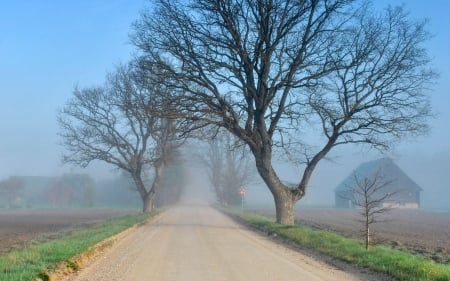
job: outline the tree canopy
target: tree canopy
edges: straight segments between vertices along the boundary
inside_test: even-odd
[[[67,163],[71,163],[85,167],[95,160],[106,162],[128,173],[134,181],[143,201],[143,211],[152,210],[154,196],[159,186],[164,168],[174,159],[177,149],[182,143],[176,139],[177,129],[175,121],[161,116],[163,111],[168,111],[169,107],[164,104],[162,91],[157,84],[147,83],[133,62],[127,65],[118,67],[116,71],[109,76],[105,86],[80,89],[75,89],[73,96],[59,114],[60,134],[67,152],[62,160]],[[149,178],[153,179],[152,184],[146,184]]]
[[[365,144],[386,150],[393,141],[407,135],[425,133],[427,126],[426,120],[430,115],[428,98],[424,91],[435,75],[428,67],[429,60],[423,44],[429,37],[424,22],[411,20],[402,7],[390,7],[380,12],[365,2],[346,0],[310,0],[306,1],[278,0],[251,1],[247,0],[156,0],[152,10],[144,11],[134,27],[133,41],[148,66],[157,64],[160,78],[168,89],[175,94],[179,115],[190,121],[189,131],[208,126],[223,127],[247,144],[255,158],[258,171],[274,196],[278,222],[293,223],[293,205],[304,196],[311,176],[318,163],[336,146],[346,144]],[[275,148],[283,148],[297,163],[304,163],[298,183],[294,188],[284,185],[273,168],[272,159]],[[312,145],[307,142],[311,134],[317,134]]]

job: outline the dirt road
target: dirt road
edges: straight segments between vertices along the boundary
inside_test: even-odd
[[[64,279],[73,281],[98,280],[124,280],[133,281],[156,280],[160,281],[169,280],[209,281],[232,280],[305,280],[309,281],[322,280],[371,280],[366,276],[347,273],[273,242],[261,235],[252,232],[239,225],[223,214],[206,205],[185,205],[168,210],[153,222],[140,227],[117,242],[104,254],[74,276]]]

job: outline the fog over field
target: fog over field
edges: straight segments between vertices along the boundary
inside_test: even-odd
[[[71,96],[75,86],[86,87],[103,84],[106,73],[112,70],[117,63],[129,61],[135,49],[128,41],[132,23],[138,18],[140,10],[151,5],[151,1],[140,0],[136,1],[27,1],[3,0],[0,4],[0,180],[13,176],[60,176],[66,173],[87,173],[94,179],[98,181],[114,178],[120,175],[117,169],[100,163],[94,163],[85,169],[61,164],[62,147],[58,135],[57,112]],[[305,198],[299,201],[297,205],[316,206],[332,206],[334,202],[334,188],[361,163],[387,156],[393,159],[423,190],[421,194],[422,207],[437,210],[450,209],[450,41],[450,2],[446,0],[423,1],[419,0],[402,1],[398,0],[392,1],[375,1],[376,8],[404,3],[413,18],[425,18],[429,20],[428,29],[434,37],[426,43],[435,70],[440,74],[436,84],[428,90],[435,118],[430,119],[431,130],[427,136],[404,140],[396,145],[387,155],[362,147],[350,145],[333,150],[326,161],[320,162],[313,176]],[[213,200],[206,173],[200,166],[194,164],[188,170],[188,197],[209,201]],[[301,176],[301,170],[282,158],[275,162],[281,178],[289,182],[298,182]],[[248,185],[248,203],[272,203],[272,198],[261,182]]]

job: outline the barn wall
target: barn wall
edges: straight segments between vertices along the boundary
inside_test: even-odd
[[[389,202],[386,202],[382,204],[382,207],[385,208],[402,209],[415,209],[419,208],[419,204],[417,203],[408,202],[410,203]]]

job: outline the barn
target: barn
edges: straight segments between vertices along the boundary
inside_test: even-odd
[[[396,193],[385,202],[382,205],[388,205],[395,208],[420,208],[420,193],[422,190],[409,176],[396,165],[392,159],[388,158],[382,158],[377,160],[364,163],[360,165],[343,181],[335,188],[335,206],[338,208],[352,208],[353,204],[351,198],[352,189],[354,188],[355,184],[354,174],[360,179],[365,178],[373,178],[378,172],[378,175],[382,176],[383,180],[390,183],[384,188],[384,192]]]

